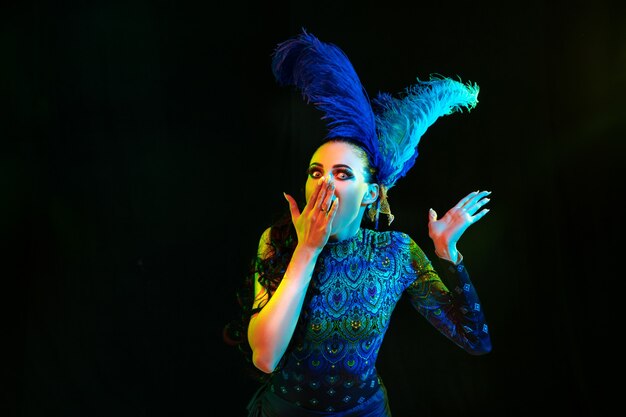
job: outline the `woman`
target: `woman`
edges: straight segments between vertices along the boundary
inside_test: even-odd
[[[378,232],[379,213],[385,213],[393,221],[386,193],[414,164],[418,139],[436,118],[462,106],[471,107],[476,104],[476,90],[445,78],[423,83],[398,100],[384,94],[377,98],[378,114],[372,109],[347,58],[336,46],[323,43],[305,32],[297,38],[280,44],[274,56],[274,72],[279,82],[298,86],[307,98],[325,112],[331,128],[328,137],[311,157],[305,191],[306,204],[301,211],[293,196],[284,194],[289,206],[290,220],[270,227],[261,236],[252,274],[253,298],[241,298],[244,307],[243,326],[228,328],[231,333],[238,333],[242,348],[249,346],[253,365],[265,375],[262,385],[248,405],[249,416],[391,416],[385,388],[376,370],[376,361],[393,309],[402,294],[406,294],[417,311],[453,342],[471,354],[486,354],[492,349],[485,318],[477,295],[456,245],[464,231],[489,211],[483,207],[489,200],[487,191],[472,192],[463,198],[439,220],[432,208],[428,215],[429,236],[444,267],[437,272],[424,253],[407,234],[395,231]],[[362,225],[366,211],[375,228],[367,228]],[[452,291],[442,281],[438,273],[442,272]]]

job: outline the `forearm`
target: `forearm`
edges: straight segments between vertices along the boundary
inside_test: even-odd
[[[491,343],[484,311],[475,287],[471,281],[468,272],[463,263],[457,265],[447,262],[441,262],[441,273],[446,276],[446,281],[453,286],[450,295],[453,302],[442,307],[443,314],[437,318],[442,331],[469,353],[479,355],[487,353],[491,350]]]
[[[248,339],[253,352],[253,362],[257,368],[267,373],[272,372],[282,357],[291,339],[299,318],[303,303],[313,272],[319,252],[298,247],[295,250],[281,282],[278,287],[262,310],[251,318],[248,330]]]

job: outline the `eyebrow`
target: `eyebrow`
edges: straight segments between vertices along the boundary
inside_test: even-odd
[[[347,168],[351,170],[353,169],[348,165],[344,164],[337,164],[332,166],[333,170],[335,168]],[[316,166],[321,167],[323,168],[323,164],[317,163],[315,162],[311,164],[310,167]]]

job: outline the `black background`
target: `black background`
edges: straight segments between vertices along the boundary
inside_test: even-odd
[[[242,416],[253,389],[240,354],[222,342],[222,327],[236,312],[235,290],[243,277],[262,231],[287,208],[282,191],[301,197],[308,157],[326,131],[316,111],[305,104],[296,92],[276,86],[269,68],[273,46],[305,28],[322,40],[336,43],[348,54],[369,94],[398,91],[433,72],[480,84],[479,105],[471,112],[441,118],[423,137],[416,166],[389,193],[396,220],[389,229],[406,231],[434,258],[426,227],[429,206],[442,214],[464,195],[476,189],[492,190],[491,213],[467,231],[459,245],[488,315],[494,348],[488,356],[471,357],[438,334],[403,301],[398,305],[379,357],[379,370],[388,388],[394,417],[500,415],[605,416],[619,399],[621,351],[620,291],[622,253],[617,247],[624,210],[620,203],[626,126],[626,12],[621,1],[431,2],[358,1],[343,2],[324,0],[272,2],[80,2],[4,1],[0,18],[2,128],[0,163],[3,276],[3,371],[9,383],[2,400],[5,416]]]

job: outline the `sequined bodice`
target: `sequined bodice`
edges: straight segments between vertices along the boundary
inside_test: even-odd
[[[408,289],[410,300],[419,311],[428,317],[430,310],[439,310],[439,316],[444,312],[440,307],[451,302],[448,292],[424,254],[408,235],[398,232],[379,232],[361,228],[354,237],[343,241],[327,244],[318,259],[296,332],[289,350],[270,380],[270,387],[276,394],[305,408],[323,411],[336,411],[349,408],[363,402],[378,389],[379,381],[375,365],[378,354],[393,311],[402,294]],[[440,330],[448,334],[449,323],[442,322]]]

